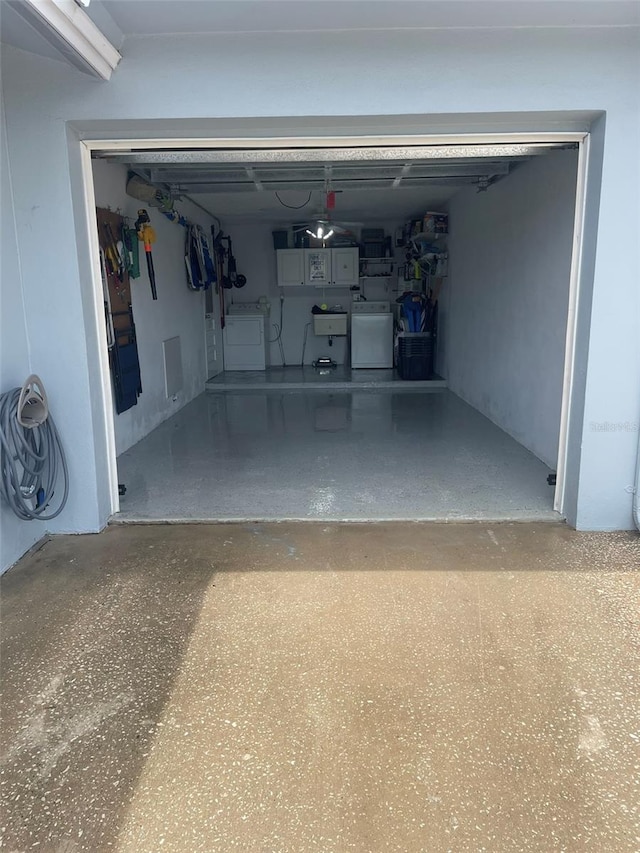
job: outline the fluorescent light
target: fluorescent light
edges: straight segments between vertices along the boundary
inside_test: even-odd
[[[76,3],[80,6],[87,8],[89,7],[91,0],[75,0]]]
[[[75,0],[24,0],[15,8],[43,35],[60,50],[60,41],[95,74],[108,81],[121,59],[121,55]],[[91,0],[80,0],[83,6],[88,6]]]

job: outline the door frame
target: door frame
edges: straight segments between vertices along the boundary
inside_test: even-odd
[[[559,441],[554,499],[554,509],[564,517],[567,497],[566,487],[571,415],[574,402],[574,383],[579,302],[584,241],[584,228],[590,148],[590,133],[584,130],[525,132],[376,135],[372,134],[312,136],[296,135],[279,137],[267,132],[250,136],[219,136],[188,138],[145,136],[130,138],[87,138],[90,134],[75,139],[80,149],[80,163],[83,188],[83,219],[90,236],[90,270],[85,271],[91,283],[93,310],[91,320],[95,323],[99,342],[106,342],[106,325],[104,316],[97,226],[95,219],[95,201],[91,155],[94,150],[107,151],[200,148],[250,149],[311,147],[318,148],[424,145],[428,146],[529,144],[538,142],[553,143],[578,143],[578,159],[573,240],[570,274]],[[111,517],[120,510],[111,378],[106,345],[100,345],[99,362],[102,418],[106,439],[103,449],[107,457],[109,507]]]

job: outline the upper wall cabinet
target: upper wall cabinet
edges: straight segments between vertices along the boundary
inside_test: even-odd
[[[291,286],[334,287],[349,288],[359,284],[359,251],[357,247],[345,247],[347,248],[289,249],[276,250],[278,286]]]
[[[332,248],[332,285],[339,287],[350,287],[359,285],[359,249],[356,247]]]
[[[278,286],[300,286],[305,284],[305,266],[304,249],[284,249],[276,251],[277,261],[277,280]]]

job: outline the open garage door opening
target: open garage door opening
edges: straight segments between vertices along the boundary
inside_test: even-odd
[[[554,485],[561,450],[579,152],[577,143],[539,142],[529,144],[373,146],[327,148],[95,150],[93,172],[113,396],[118,479],[126,488],[117,517],[122,520],[384,520],[501,520],[558,519]],[[147,265],[143,208],[155,233]]]

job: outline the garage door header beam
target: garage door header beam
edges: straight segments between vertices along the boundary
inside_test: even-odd
[[[577,147],[577,143],[551,142],[526,144],[433,145],[333,148],[220,149],[201,149],[197,150],[175,149],[142,151],[120,150],[94,150],[94,156],[112,159],[123,159],[132,164],[203,164],[244,163],[248,164],[294,162],[302,164],[371,161],[377,162],[483,158],[520,158],[543,154],[552,149]]]

